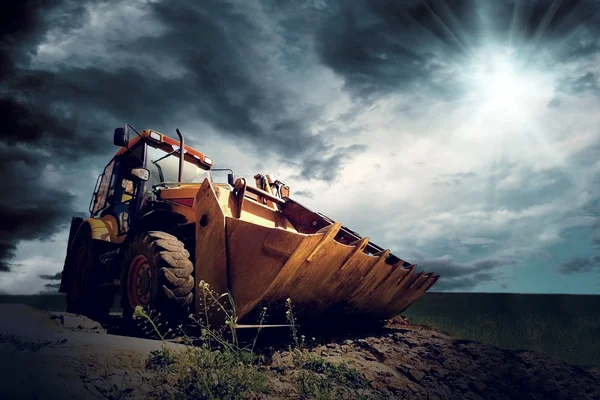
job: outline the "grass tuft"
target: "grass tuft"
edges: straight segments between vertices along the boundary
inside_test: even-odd
[[[286,314],[293,344],[289,346],[290,362],[287,369],[280,373],[269,369],[266,355],[255,352],[257,340],[267,315],[267,308],[262,309],[257,333],[248,345],[242,346],[237,334],[237,317],[232,297],[228,294],[216,295],[205,282],[200,282],[199,287],[202,294],[203,311],[198,319],[190,314],[190,319],[199,326],[201,334],[200,345],[174,349],[168,346],[163,335],[158,332],[158,327],[142,308],[136,308],[134,316],[147,321],[156,331],[163,342],[161,350],[152,352],[147,362],[147,368],[156,371],[160,377],[155,382],[153,393],[156,398],[183,399],[241,399],[263,395],[273,395],[277,397],[305,399],[383,398],[383,394],[374,390],[369,382],[355,369],[344,363],[333,363],[312,353],[303,335],[299,334],[291,299],[286,300]],[[211,327],[209,316],[212,307],[225,319],[221,327]],[[184,343],[192,343],[180,325]]]

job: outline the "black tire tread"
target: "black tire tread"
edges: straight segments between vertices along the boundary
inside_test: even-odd
[[[159,312],[166,321],[178,322],[187,318],[193,299],[194,280],[193,273],[194,267],[189,258],[190,254],[183,244],[177,237],[165,232],[157,231],[150,231],[142,234],[133,241],[124,259],[128,261],[141,246],[147,250],[152,267],[152,274],[157,277],[157,287],[156,298],[152,300],[150,307]],[[123,283],[124,291],[121,297],[124,315],[133,313],[126,294],[127,284]],[[123,268],[123,282],[127,279],[128,265]]]
[[[82,245],[86,247],[88,254],[91,260],[92,264],[87,266],[88,270],[84,279],[84,286],[80,288],[81,296],[79,299],[73,299],[71,289],[67,295],[67,312],[83,315],[99,322],[105,322],[110,313],[110,310],[114,302],[114,293],[108,288],[103,288],[99,286],[98,275],[100,266],[96,257],[97,250],[94,241],[91,237],[88,230],[82,232],[74,240],[70,263],[74,264],[76,261],[76,254],[78,247]],[[76,275],[75,265],[72,265],[70,272],[71,276]]]

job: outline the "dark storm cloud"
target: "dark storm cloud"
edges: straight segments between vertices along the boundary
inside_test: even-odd
[[[312,191],[306,190],[298,190],[293,192],[293,196],[299,196],[308,198],[313,199],[314,197],[314,195]]]
[[[56,274],[52,275],[40,275],[40,278],[47,280],[61,280],[62,278],[62,272],[57,272]]]
[[[60,283],[57,283],[53,284],[45,284],[44,287],[53,290],[48,290],[48,292],[52,293],[56,291],[60,288]]]
[[[396,2],[375,0],[347,2],[331,10],[328,17],[316,35],[317,50],[322,62],[344,78],[348,88],[361,97],[404,90],[454,100],[462,88],[452,75],[447,75],[449,66],[471,56],[472,50],[491,41],[500,44],[510,44],[517,48],[520,58],[525,62],[540,49],[550,50],[557,60],[576,57],[586,57],[598,51],[597,47],[581,41],[581,35],[594,36],[597,28],[594,24],[599,17],[597,2],[572,0],[558,2],[549,0],[532,2],[504,1],[412,1]]]
[[[302,162],[302,166],[299,177],[309,180],[321,180],[330,183],[334,181],[338,173],[338,169],[347,162],[352,156],[365,150],[367,146],[361,145],[352,145],[346,147],[336,148],[329,151],[322,151],[305,158]]]
[[[593,230],[591,236],[591,240],[592,244],[596,247],[600,247],[600,224],[596,224],[593,228]]]
[[[493,270],[496,268],[516,264],[515,259],[504,257],[491,257],[476,259],[469,262],[459,262],[450,256],[445,256],[434,259],[427,259],[422,253],[417,252],[413,253],[415,258],[414,263],[418,265],[421,270],[426,271],[432,271],[441,276],[435,286],[435,290],[471,290],[480,284],[496,281],[497,277]]]
[[[53,164],[74,169],[101,169],[115,150],[111,143],[111,130],[126,121],[138,127],[153,127],[167,133],[175,129],[177,121],[207,123],[219,134],[239,139],[301,169],[300,177],[330,181],[337,177],[339,168],[346,158],[360,150],[358,146],[336,149],[321,135],[310,135],[309,126],[318,119],[321,111],[315,105],[302,103],[296,94],[286,88],[286,75],[268,58],[282,46],[274,44],[277,27],[264,26],[245,2],[227,3],[221,1],[148,3],[150,14],[145,21],[131,20],[132,25],[147,22],[166,27],[161,34],[130,38],[124,25],[116,27],[117,41],[98,35],[96,41],[108,54],[97,54],[92,64],[76,52],[86,45],[75,40],[69,44],[70,55],[65,62],[51,64],[51,71],[34,66],[30,62],[49,31],[66,37],[89,25],[91,16],[85,2],[38,0],[3,4],[1,12],[0,73],[0,115],[2,126],[0,133],[1,168],[5,185],[12,189],[0,194],[0,270],[9,270],[8,262],[20,240],[43,239],[64,228],[73,213],[76,195],[65,187],[51,187],[40,179],[43,170]],[[142,62],[120,63],[114,54],[141,60],[168,61],[181,68],[182,74],[162,74]],[[281,36],[283,41],[295,39],[292,31]],[[292,43],[284,43],[283,51],[288,51]]]
[[[578,257],[559,265],[557,268],[561,274],[569,275],[582,274],[587,273],[596,272],[600,271],[600,256],[594,256],[596,257],[584,258]]]
[[[582,71],[572,76],[568,76],[561,79],[556,88],[554,97],[550,102],[549,107],[553,107],[560,106],[562,97],[565,95],[583,95],[585,94],[600,95],[600,82],[596,73],[589,71]]]
[[[285,82],[278,82],[270,69],[269,59],[261,50],[262,44],[274,39],[250,15],[239,10],[234,4],[217,1],[209,1],[198,3],[180,1],[153,4],[153,14],[158,21],[171,28],[161,37],[143,37],[120,47],[125,51],[151,55],[158,60],[167,59],[173,60],[188,72],[180,78],[165,79],[158,77],[138,76],[129,78],[131,89],[136,91],[143,97],[159,94],[164,100],[160,105],[162,114],[181,115],[181,118],[198,118],[208,123],[221,133],[246,140],[256,145],[265,144],[275,154],[281,154],[293,158],[310,150],[315,151],[326,145],[321,137],[307,135],[309,125],[318,113],[316,107],[301,104],[283,86]],[[130,110],[130,119],[148,120],[148,110],[157,108],[147,104],[136,110]],[[107,105],[113,113],[120,109],[118,104]]]
[[[322,137],[307,135],[309,123],[319,114],[315,106],[299,104],[297,99],[269,74],[269,59],[261,51],[261,43],[271,40],[267,32],[253,20],[253,16],[240,11],[234,4],[217,1],[209,1],[197,4],[181,1],[149,5],[157,22],[169,27],[163,35],[143,37],[115,44],[106,43],[122,53],[148,57],[157,61],[170,60],[187,71],[181,76],[164,77],[148,68],[100,66],[88,67],[65,66],[56,73],[26,71],[13,77],[14,95],[24,92],[43,95],[37,102],[47,104],[56,98],[67,102],[67,108],[72,109],[74,99],[79,110],[99,110],[111,116],[116,121],[136,121],[145,125],[164,125],[178,117],[181,121],[198,119],[208,123],[221,133],[251,141],[255,144],[266,143],[275,153],[293,157],[308,151],[314,151],[326,146]],[[81,18],[85,21],[87,16],[83,13]],[[106,122],[101,125],[105,131]]]
[[[84,15],[82,7],[74,3],[54,1],[26,1],[10,3],[4,2],[0,11],[2,41],[0,45],[1,75],[0,88],[0,174],[3,180],[3,189],[0,199],[0,270],[6,271],[10,269],[9,261],[19,240],[44,239],[63,228],[73,211],[73,194],[60,187],[48,187],[41,178],[44,169],[51,163],[66,163],[77,161],[82,154],[95,148],[98,142],[93,135],[98,130],[78,129],[82,124],[63,115],[53,102],[60,102],[60,97],[55,97],[61,81],[55,75],[40,71],[30,71],[19,66],[26,62],[35,45],[41,40],[50,25],[60,23],[71,29],[76,28]],[[53,14],[60,6],[62,13]]]

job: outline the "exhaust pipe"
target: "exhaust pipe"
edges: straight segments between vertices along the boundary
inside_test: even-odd
[[[180,140],[180,151],[179,170],[178,179],[179,183],[182,183],[183,176],[184,156],[185,152],[184,145],[184,138],[179,129],[176,129],[176,133],[177,133]]]

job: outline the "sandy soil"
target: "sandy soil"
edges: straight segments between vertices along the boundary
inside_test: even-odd
[[[374,335],[357,335],[347,338],[331,338],[327,344],[317,346],[313,351],[329,360],[350,362],[380,390],[390,393],[394,398],[445,399],[600,399],[600,369],[587,369],[548,359],[536,353],[507,351],[473,342],[459,341],[427,327],[409,325],[404,319],[397,319],[395,323]],[[0,305],[0,392],[5,399],[51,399],[146,398],[155,375],[145,367],[150,351],[161,349],[161,342],[108,334],[102,326],[84,317],[61,313],[44,312],[22,305]],[[269,370],[274,379],[283,382],[292,374],[291,354],[277,350],[273,355]],[[169,343],[169,347],[180,349],[180,345]]]

